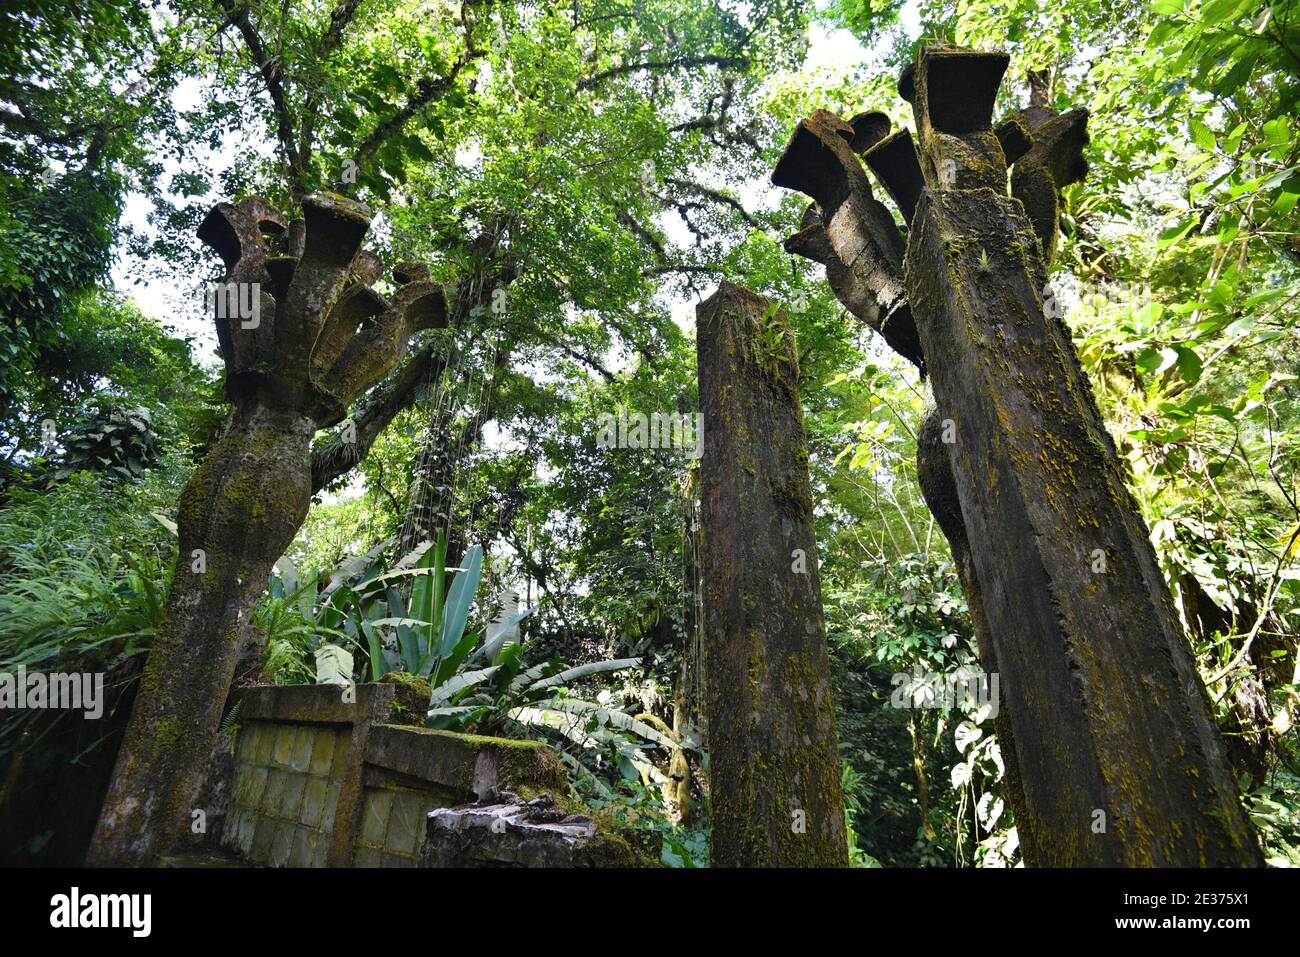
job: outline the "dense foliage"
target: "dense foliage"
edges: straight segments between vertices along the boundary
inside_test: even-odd
[[[584,798],[664,837],[665,864],[707,864],[707,752],[681,708],[697,647],[696,461],[686,449],[603,448],[599,416],[697,409],[693,304],[725,277],[786,306],[796,330],[840,742],[857,865],[1012,866],[1019,861],[1014,823],[1001,791],[1004,769],[986,709],[896,706],[977,662],[969,616],[944,539],[919,495],[914,441],[927,386],[833,298],[820,269],[781,250],[804,206],[765,181],[794,123],[811,109],[878,110],[910,123],[894,79],[920,43],[935,40],[1012,52],[1000,113],[1027,102],[1027,70],[1050,70],[1054,106],[1090,109],[1089,177],[1065,190],[1064,237],[1051,284],[1128,474],[1273,865],[1300,865],[1300,345],[1300,3],[1257,0],[1037,0],[886,3],[698,0],[233,2],[98,0],[75,9],[39,2],[0,17],[0,616],[0,667],[122,670],[150,641],[175,556],[167,524],[179,486],[222,426],[211,331],[191,295],[187,313],[153,318],[106,278],[116,256],[136,275],[180,289],[217,274],[193,230],[213,202],[257,193],[292,212],[306,195],[326,188],[367,202],[379,216],[374,241],[385,261],[424,260],[453,297],[454,327],[419,336],[401,366],[315,447],[322,475],[312,512],[257,611],[266,680],[310,683],[323,644],[351,651],[359,681],[394,673],[423,680],[444,726],[546,738],[562,751]],[[458,629],[443,625],[457,567],[475,568]],[[121,215],[129,198],[153,210],[148,230],[127,230]],[[691,771],[689,800],[670,794],[668,770],[683,758]],[[32,739],[0,729],[0,768]],[[514,619],[501,608],[506,587],[536,611]],[[483,647],[510,628],[520,643]]]

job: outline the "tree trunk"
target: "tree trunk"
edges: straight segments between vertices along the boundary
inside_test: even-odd
[[[994,642],[985,610],[981,587],[976,574],[958,494],[954,483],[948,445],[943,442],[943,423],[936,407],[930,406],[917,431],[917,471],[923,496],[949,544],[963,592],[968,604],[984,676],[1000,675]],[[998,701],[994,724],[994,731],[1004,768],[1002,788],[1014,815],[1023,858],[1030,862],[1040,861],[1041,840],[1035,831],[1033,815],[1029,813],[1016,759],[1016,750],[1008,708],[1004,701]]]
[[[711,859],[714,866],[847,866],[847,851],[843,795],[816,555],[806,441],[799,402],[797,356],[787,318],[750,291],[724,282],[716,295],[697,308],[700,395],[706,437],[701,468],[704,584],[712,826]]]

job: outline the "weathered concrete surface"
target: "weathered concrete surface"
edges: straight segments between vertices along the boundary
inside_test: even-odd
[[[1030,147],[1013,168],[1011,178],[1012,195],[1022,203],[1040,241],[1043,260],[1049,265],[1055,259],[1059,231],[1061,188],[1084,179],[1088,165],[1081,152],[1088,141],[1087,126],[1088,110],[1076,109],[1049,119],[1032,129]]]
[[[221,258],[226,269],[220,292],[213,297],[214,321],[226,370],[225,390],[233,406],[225,432],[182,491],[177,516],[179,551],[163,619],[157,631],[88,853],[88,863],[96,865],[146,865],[187,840],[227,698],[248,633],[249,618],[274,566],[305,519],[312,494],[310,447],[315,430],[341,421],[351,403],[393,368],[413,332],[448,322],[443,290],[402,270],[408,281],[389,301],[367,285],[377,274],[378,259],[360,249],[372,219],[367,207],[340,196],[323,194],[302,199],[303,220],[289,226],[267,202],[256,198],[214,206],[197,233]]]
[[[375,728],[370,735],[365,751],[367,763],[444,787],[479,801],[494,799],[501,789],[520,791],[545,789],[566,790],[568,785],[567,775],[554,752],[542,742],[513,740],[427,729],[383,725]]]
[[[246,689],[242,697],[240,716],[243,721],[301,722],[353,724],[363,719],[381,723],[389,717],[394,691],[393,685],[380,683],[356,684],[346,695],[339,685],[301,685],[265,686]]]
[[[351,862],[356,866],[417,867],[425,830],[424,819],[431,809],[457,806],[470,802],[493,802],[503,793],[521,792],[531,798],[550,793],[564,795],[569,791],[568,778],[553,751],[541,742],[512,740],[418,728],[383,725],[374,728],[366,743],[360,826],[353,842]]]
[[[582,809],[575,811],[573,802],[557,800],[547,792],[530,800],[505,790],[496,801],[430,811],[419,863],[420,867],[513,867],[640,868],[661,866],[662,838],[658,831],[622,826],[603,815],[594,818]]]
[[[503,802],[433,810],[427,817],[427,833],[420,859],[421,867],[576,867],[585,865],[584,853],[597,834],[596,822],[589,816],[566,814],[547,795],[528,802],[506,792]]]
[[[1038,138],[1021,160],[1041,208],[1035,217],[1006,192],[1006,154],[992,126],[992,106],[1006,62],[1005,54],[926,47],[917,56],[914,103],[926,183],[912,223],[906,259],[907,297],[916,319],[939,415],[955,422],[950,468],[1007,711],[1024,802],[1017,810],[1027,861],[1059,865],[1216,866],[1261,864],[1255,837],[1239,801],[1217,727],[1143,524],[1064,323],[1044,310],[1045,259],[1054,250],[1059,186],[1083,175],[1086,113],[1080,111],[1029,125]]]
[[[998,733],[1027,864],[1252,865],[1261,862],[1252,829],[1240,808],[1217,729],[1134,503],[1063,323],[1045,314],[1042,298],[1057,239],[1061,188],[1085,175],[1086,110],[1057,115],[1051,108],[1048,76],[1031,72],[1031,106],[993,128],[992,111],[1007,62],[1006,54],[930,46],[902,73],[898,91],[914,106],[923,189],[910,210],[917,182],[902,136],[874,133],[866,158],[910,221],[903,297],[915,325],[936,401],[918,435],[918,470],[925,497],[950,542],[970,605],[985,669],[1001,673]],[[816,113],[797,130],[773,180],[835,205],[867,196],[845,150],[830,140],[836,124]],[[874,285],[828,262],[832,288],[857,316],[872,316]],[[826,263],[828,242],[809,229],[808,219],[786,248]],[[945,421],[957,429],[954,445],[938,439]],[[1011,198],[1007,196],[1007,163],[1014,163]]]
[[[751,291],[726,283],[697,310],[699,378],[705,449],[701,466],[705,635],[712,821],[711,859],[715,866],[846,866],[844,811],[821,598],[806,445],[799,399],[797,354],[787,317]]]
[[[242,698],[232,801],[221,836],[222,844],[255,862],[278,866],[312,867],[349,865],[363,807],[363,779],[366,744],[375,724],[389,717],[396,688],[387,684],[364,684],[350,688],[328,685],[247,688]]]
[[[347,776],[350,728],[337,726],[253,721],[240,728],[232,807],[228,814],[221,844],[251,861],[275,867],[327,867],[334,835],[346,828],[336,828],[342,788]]]
[[[887,207],[874,198],[864,168],[850,144],[854,137],[853,128],[828,111],[818,110],[798,124],[771,177],[775,185],[804,192],[815,200],[819,223],[806,217],[802,231],[786,243],[788,250],[824,263],[838,295],[844,289],[846,305],[884,337],[893,349],[923,369],[923,359],[903,287],[904,240]]]
[[[395,684],[364,684],[348,690],[335,685],[248,688],[242,708],[229,810],[220,846],[251,862],[277,867],[419,867],[431,810],[514,803],[524,809],[507,815],[520,826],[510,833],[527,837],[512,858],[497,843],[497,832],[472,826],[479,812],[468,816],[464,830],[446,853],[484,862],[502,854],[503,864],[547,866],[623,866],[637,862],[626,841],[606,828],[587,828],[578,855],[563,859],[544,848],[533,853],[535,824],[575,823],[580,807],[568,799],[569,781],[554,752],[546,744],[383,724],[394,709]],[[544,839],[552,836],[550,827],[542,829]]]
[[[799,231],[785,242],[786,250],[824,264],[830,288],[851,313],[876,330],[897,353],[918,367],[924,379],[926,364],[906,295],[902,259],[888,254],[895,241],[901,246],[903,237],[895,224],[881,221],[882,206],[873,199],[867,179],[852,151],[844,147],[845,128],[833,115],[820,110],[799,124],[773,175],[773,183],[800,190],[818,200],[805,213]],[[943,423],[933,406],[927,413],[918,433],[917,466],[922,493],[949,542],[972,616],[983,669],[991,675],[998,670],[951,472],[947,446],[940,441]],[[881,113],[873,115],[872,136],[862,156],[896,202],[907,223],[911,222],[925,182],[914,140],[905,128],[888,135],[889,125]],[[994,721],[1006,769],[1004,789],[1017,817],[1024,807],[1005,706]],[[915,94],[908,79],[916,73],[910,66],[899,85],[907,99]],[[1029,858],[1035,845],[1031,834],[1021,836]],[[873,210],[872,216],[852,215],[853,210]],[[837,223],[833,243],[826,224]],[[890,324],[881,319],[885,313],[893,317]],[[1031,821],[1022,830],[1032,830]]]
[[[955,421],[958,439],[950,449],[953,475],[995,652],[1027,808],[1021,814],[1028,834],[1038,835],[1033,862],[1051,865],[1214,866],[1259,864],[1261,855],[1237,797],[1217,728],[1142,523],[1063,322],[1044,316],[1039,238],[1016,202],[989,189],[927,191],[917,210],[907,261],[908,293],[927,357],[939,412]]]

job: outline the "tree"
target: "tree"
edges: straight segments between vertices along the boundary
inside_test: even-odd
[[[153,136],[179,141],[169,100],[185,40],[181,31],[151,25],[148,5],[134,0],[99,0],[74,7],[42,1],[0,12],[0,167],[0,240],[7,252],[0,264],[0,424],[0,445],[15,468],[24,469],[45,439],[40,423],[61,410],[49,406],[50,393],[83,389],[86,377],[106,370],[94,364],[96,332],[82,303],[105,277],[121,232],[118,222],[125,193],[134,187],[150,190],[156,168],[146,145]],[[85,366],[68,359],[87,358]]]
[[[370,286],[380,275],[375,254],[359,250],[372,216],[367,208],[334,193],[312,193],[323,182],[374,198],[402,225],[396,191],[422,188],[418,165],[436,159],[429,145],[466,113],[494,27],[531,24],[522,12],[486,4],[465,3],[429,30],[423,9],[407,4],[359,4],[343,0],[322,23],[312,12],[221,3],[215,36],[238,35],[244,54],[218,64],[218,87],[238,88],[248,67],[259,77],[265,121],[274,132],[275,160],[236,170],[245,183],[261,178],[289,216],[259,197],[214,207],[198,234],[221,255],[227,271],[217,288],[217,325],[232,410],[225,433],[183,493],[178,521],[181,553],[164,624],[155,643],[93,844],[90,860],[100,863],[153,860],[181,838],[196,799],[249,621],[273,564],[302,525],[312,492],[349,471],[396,413],[412,402],[429,375],[421,366],[447,347],[446,337],[430,337],[394,378],[383,382],[415,332],[453,324],[472,340],[485,338],[480,318],[496,292],[532,263],[520,244],[502,242],[520,229],[515,214],[472,202],[439,223],[435,243],[448,253],[437,269],[452,274],[454,305],[439,305],[427,271],[395,270],[398,291],[390,302]],[[544,35],[558,28],[574,43],[560,79],[575,93],[647,74],[654,77],[696,67],[744,67],[743,49],[773,15],[769,8],[747,29],[711,8],[698,41],[739,52],[680,53],[672,58],[606,64],[597,46],[587,62],[575,55],[610,27],[586,30],[580,18],[568,27],[568,12],[533,11]],[[339,424],[359,399],[362,405],[314,462],[304,454],[318,427]],[[733,92],[726,94],[704,126],[716,136],[725,132]],[[546,282],[556,312],[576,294],[570,281]],[[498,97],[531,95],[507,75]],[[734,35],[710,36],[712,18],[720,16]],[[222,313],[223,289],[241,306]],[[639,52],[653,57],[653,45],[634,35]],[[207,118],[231,115],[214,99]],[[546,145],[548,130],[532,130],[535,146]],[[716,192],[713,200],[735,209],[736,201]],[[660,34],[659,44],[677,47],[679,39]],[[424,214],[436,220],[448,210],[435,206]],[[343,86],[360,71],[366,85]],[[282,235],[272,249],[261,233]],[[155,802],[140,804],[141,793],[159,794]],[[366,105],[359,117],[346,97]],[[336,166],[330,145],[346,153]],[[500,205],[509,196],[476,197]],[[543,206],[536,228],[548,229]],[[527,53],[544,49],[540,36]],[[667,257],[652,236],[650,247]],[[339,444],[356,446],[340,456]]]

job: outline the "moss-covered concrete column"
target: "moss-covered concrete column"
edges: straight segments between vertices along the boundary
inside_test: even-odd
[[[704,439],[701,473],[707,710],[710,746],[711,860],[714,866],[846,866],[847,854],[844,809],[814,531],[806,442],[799,399],[797,358],[787,317],[747,289],[726,283],[697,310],[698,364]]]
[[[177,519],[180,550],[163,620],[150,654],[87,859],[94,865],[147,864],[188,838],[203,809],[196,805],[252,612],[274,567],[306,517],[311,495],[310,444],[316,429],[341,422],[350,403],[393,368],[413,331],[446,323],[446,299],[440,287],[427,281],[428,268],[405,264],[394,271],[395,295],[388,300],[369,286],[379,275],[378,259],[360,248],[370,224],[369,210],[353,201],[329,195],[305,198],[302,217],[286,228],[279,214],[260,199],[216,206],[199,229],[199,236],[222,257],[227,273],[211,297],[232,411],[223,436],[182,492]]]
[[[829,285],[847,309],[881,335],[893,350],[918,368],[924,380],[926,364],[906,293],[903,270],[905,249],[902,232],[885,205],[875,199],[862,164],[869,166],[910,224],[924,183],[912,134],[905,128],[890,133],[890,120],[878,111],[860,114],[846,123],[827,111],[817,111],[799,123],[772,175],[773,184],[803,192],[816,200],[806,209],[800,230],[785,242],[786,250],[824,264]],[[999,672],[952,477],[947,445],[942,442],[943,421],[932,404],[918,432],[917,469],[921,491],[949,543],[963,592],[970,608],[983,670],[989,675]],[[1001,706],[993,722],[1006,769],[1004,790],[1018,821],[1024,806],[1007,710]],[[1028,816],[1019,832],[1026,859],[1032,859],[1037,846]]]
[[[1057,211],[1027,209],[1025,203],[1056,202],[1054,177],[1071,175],[1069,136],[1079,143],[1076,118],[1061,121],[1043,137],[1017,199],[1007,195],[1006,147],[990,125],[993,102],[1007,62],[1006,55],[928,47],[917,57],[913,96],[925,185],[912,221],[906,260],[906,294],[915,318],[939,413],[953,422],[952,476],[998,664],[1026,806],[1017,810],[1036,838],[1033,863],[1056,865],[1201,866],[1259,865],[1261,858],[1252,829],[1239,803],[1219,733],[1141,520],[1065,326],[1044,309],[1045,261]]]

